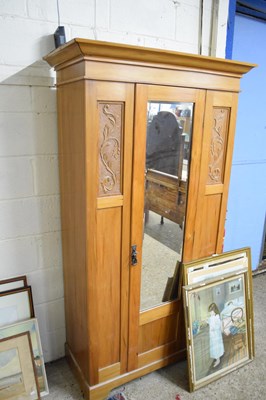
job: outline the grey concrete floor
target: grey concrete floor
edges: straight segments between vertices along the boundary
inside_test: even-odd
[[[213,400],[217,399],[222,400],[266,400],[266,394],[266,307],[266,273],[254,276],[253,282],[255,329],[255,359],[250,363],[238,369],[216,381],[193,393],[188,393],[187,365],[185,361],[164,368],[128,383],[122,387],[116,389],[112,393],[122,392],[127,400],[175,400],[178,394],[181,400]],[[50,394],[44,399],[51,400],[81,400],[82,396],[78,385],[64,358],[48,364],[47,363],[46,368]]]

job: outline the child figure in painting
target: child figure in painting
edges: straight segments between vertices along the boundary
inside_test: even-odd
[[[208,309],[210,316],[208,319],[209,328],[210,350],[210,357],[214,359],[215,359],[215,361],[213,365],[214,368],[218,366],[220,363],[220,358],[224,353],[224,347],[222,335],[222,322],[221,322],[219,309],[215,303],[211,303]]]

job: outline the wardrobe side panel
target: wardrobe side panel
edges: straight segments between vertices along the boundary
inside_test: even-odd
[[[95,85],[96,91],[95,106],[97,107],[95,132],[97,139],[97,188],[98,204],[96,225],[97,261],[96,271],[97,293],[97,319],[96,323],[98,340],[98,368],[100,369],[120,363],[121,321],[121,247],[122,239],[121,235],[122,227],[123,186],[124,132],[124,125],[125,103],[114,99],[110,100],[110,93],[118,87],[102,82]]]
[[[84,106],[84,84],[80,82],[75,83],[58,87],[58,114],[59,146],[61,201],[62,239],[63,253],[66,327],[66,342],[67,348],[74,357],[84,375],[87,376],[88,372],[88,348],[87,325],[87,302],[86,263],[86,213],[85,190],[85,155],[84,151],[85,143],[85,127],[83,114]]]
[[[101,81],[86,81],[86,127],[87,203],[88,270],[88,310],[90,346],[90,386],[106,381],[127,371],[128,331],[128,295],[130,256],[130,221],[132,152],[134,85]]]
[[[98,336],[99,368],[103,368],[110,365],[120,362],[120,342],[121,320],[121,312],[120,308],[121,300],[121,231],[122,216],[121,207],[109,208],[97,211],[97,248],[98,260],[97,264],[98,298],[97,302],[98,316],[98,320],[96,326]]]
[[[203,257],[222,252],[223,246],[224,231],[231,167],[235,129],[237,102],[237,94],[228,92],[207,91],[205,115],[204,119],[203,148],[200,172],[200,177],[198,193],[197,210],[194,235],[193,254],[192,260]]]

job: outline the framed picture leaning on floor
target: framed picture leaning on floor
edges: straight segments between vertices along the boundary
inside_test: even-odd
[[[33,355],[29,331],[20,334],[6,338],[0,339],[0,363],[1,367],[0,382],[0,393],[1,399],[18,400],[18,399],[33,400],[40,400],[40,395]]]
[[[2,327],[0,327],[0,339],[8,339],[9,337],[19,335],[28,332],[30,336],[31,346],[32,346],[33,358],[35,366],[37,379],[41,397],[45,396],[49,394],[48,384],[46,374],[43,354],[40,337],[39,331],[38,322],[36,318],[32,318],[25,321],[19,322],[15,324]],[[0,394],[0,400],[1,400],[1,392]]]
[[[0,292],[15,290],[20,288],[27,287],[27,279],[25,275],[24,276],[20,276],[3,280],[0,280]]]
[[[250,362],[254,358],[253,329],[253,317],[250,284],[248,270],[245,268],[234,273],[222,275],[212,280],[189,285],[183,287],[183,292],[185,316],[189,374],[190,391],[193,391]]]
[[[0,311],[1,309],[0,318],[0,327],[22,321],[30,318],[34,318],[34,311],[32,295],[31,286],[25,287],[9,291],[0,292]]]

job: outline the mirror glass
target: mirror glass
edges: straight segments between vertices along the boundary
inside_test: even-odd
[[[173,103],[165,102],[152,102],[147,103],[147,133],[146,152],[145,185],[144,228],[142,256],[141,305],[141,310],[148,309],[165,302],[174,300],[177,296],[179,271],[178,270],[182,255],[188,181],[193,114],[193,103],[187,103],[177,102]]]

